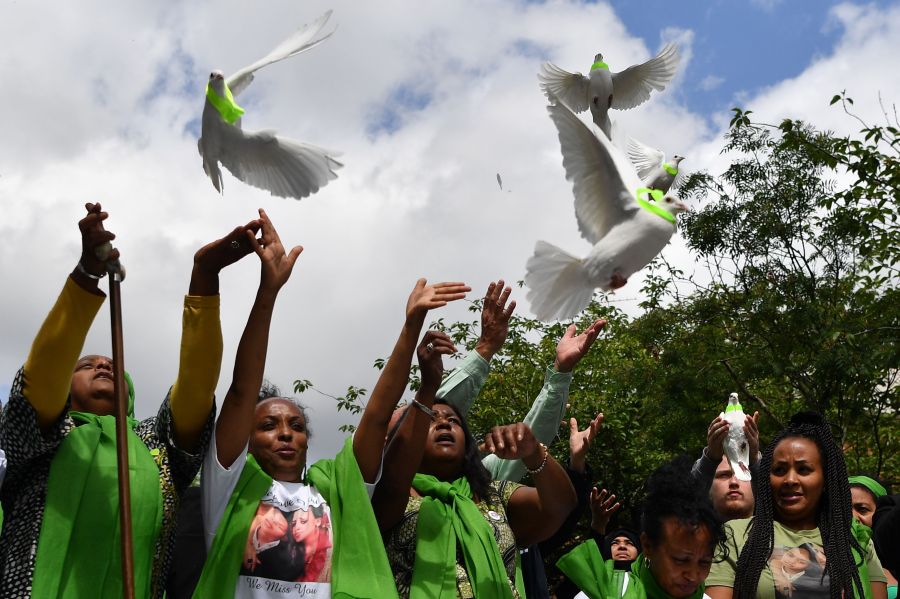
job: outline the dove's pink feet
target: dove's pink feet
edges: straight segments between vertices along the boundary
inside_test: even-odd
[[[611,277],[610,282],[610,289],[617,289],[622,287],[627,284],[627,280],[618,272],[614,272]]]

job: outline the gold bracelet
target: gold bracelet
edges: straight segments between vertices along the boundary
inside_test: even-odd
[[[532,475],[536,475],[543,471],[546,466],[548,461],[549,453],[547,446],[542,443],[539,443],[539,447],[543,449],[544,453],[543,459],[539,467],[535,469],[530,469],[526,464],[526,469],[528,473]]]

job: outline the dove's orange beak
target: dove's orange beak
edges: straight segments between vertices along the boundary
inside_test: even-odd
[[[684,212],[690,212],[690,208],[683,202],[679,201],[675,204],[678,209]]]

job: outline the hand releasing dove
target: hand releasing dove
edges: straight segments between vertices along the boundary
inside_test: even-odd
[[[662,91],[674,76],[680,59],[676,45],[668,44],[655,58],[615,73],[610,71],[601,54],[597,54],[588,76],[577,73],[570,73],[549,62],[544,63],[538,76],[542,90],[553,103],[557,98],[572,110],[579,113],[590,108],[594,123],[610,138],[610,124],[608,113],[609,108],[624,110],[636,107],[649,99],[652,90]]]
[[[532,310],[539,320],[565,319],[573,317],[588,305],[596,288],[608,290],[623,286],[630,275],[644,267],[663,249],[676,229],[676,215],[688,208],[675,197],[645,187],[631,164],[605,136],[594,134],[580,119],[560,102],[547,107],[550,116],[557,128],[567,179],[573,182],[576,216],[582,236],[594,245],[587,257],[580,259],[544,241],[537,241],[534,255],[528,260],[525,281]]]
[[[679,174],[679,164],[685,158],[677,155],[673,156],[671,162],[666,162],[665,155],[662,151],[648,146],[630,137],[627,148],[629,158],[637,170],[639,176],[646,187],[659,190],[665,193],[669,191]]]
[[[328,11],[312,24],[306,25],[282,42],[265,57],[238,71],[226,80],[220,70],[213,71],[210,75],[202,117],[202,133],[197,145],[203,160],[203,167],[217,191],[222,192],[223,185],[219,162],[223,165],[238,179],[250,185],[269,191],[272,195],[300,199],[313,193],[337,176],[333,170],[342,166],[325,149],[277,136],[274,130],[266,130],[255,132],[241,130],[241,116],[245,111],[233,101],[254,80],[254,72],[264,67],[312,48],[328,38],[332,33],[317,37],[332,13]]]

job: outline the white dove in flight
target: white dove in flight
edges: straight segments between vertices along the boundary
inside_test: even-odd
[[[661,151],[646,145],[635,139],[629,137],[627,148],[629,158],[637,170],[639,176],[646,187],[660,190],[665,193],[669,191],[673,184],[679,177],[679,164],[685,158],[674,154],[670,163],[665,160],[665,154]]]
[[[226,79],[221,71],[215,70],[210,74],[202,117],[202,130],[198,145],[204,169],[217,191],[222,192],[223,184],[219,163],[223,165],[237,178],[247,184],[269,191],[272,195],[300,199],[314,193],[337,176],[334,170],[342,166],[328,150],[312,145],[291,140],[277,135],[274,130],[246,131],[241,128],[241,117],[245,111],[233,101],[254,80],[254,72],[266,66],[310,49],[327,39],[333,32],[318,36],[332,12],[328,11],[312,23],[304,26],[282,42],[263,58],[235,73]]]
[[[608,290],[624,286],[628,277],[648,264],[665,246],[676,229],[676,215],[689,209],[674,196],[646,188],[625,156],[602,134],[595,134],[570,110],[559,102],[547,107],[558,132],[566,176],[573,184],[576,217],[582,236],[594,246],[585,258],[580,259],[545,241],[537,241],[534,254],[527,262],[525,280],[532,311],[542,321],[572,318],[589,304],[596,288]]]
[[[664,47],[657,56],[639,65],[634,65],[620,72],[611,72],[601,53],[596,55],[588,76],[577,73],[570,73],[549,62],[544,63],[538,76],[542,90],[552,102],[558,99],[572,110],[579,113],[590,108],[594,123],[610,138],[609,108],[624,110],[636,107],[649,99],[652,90],[662,91],[674,76],[680,59],[676,45],[670,44]]]

